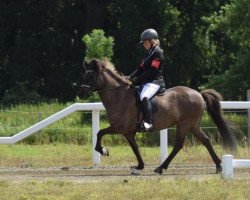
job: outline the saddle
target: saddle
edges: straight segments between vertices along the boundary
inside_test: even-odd
[[[159,89],[154,96],[149,99],[150,102],[152,106],[152,111],[153,113],[157,112],[158,108],[156,98],[156,96],[162,96],[166,94],[167,89],[163,87],[160,87]],[[136,87],[135,90],[136,104],[140,106],[139,107],[141,106],[140,95],[142,88],[140,87]]]

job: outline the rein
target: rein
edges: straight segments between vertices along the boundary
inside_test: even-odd
[[[105,89],[101,90],[94,90],[96,89],[91,90],[93,94],[94,93],[96,92],[99,93],[106,92],[115,90],[121,88],[129,86],[130,85],[122,85],[112,88]],[[87,85],[80,85],[85,88],[91,89],[91,86]]]
[[[114,90],[125,87],[129,86],[127,85],[123,85],[119,86],[116,87],[112,88],[111,88],[100,90],[93,91],[96,92],[101,93],[102,92],[106,92]]]
[[[92,93],[97,93],[95,92],[100,93],[107,92],[119,89],[120,88],[122,88],[130,86],[131,85],[122,85],[115,87],[106,89],[98,90],[96,88],[96,81],[94,81],[95,84],[92,86],[83,84],[82,86],[81,84],[81,87],[89,89],[89,95]],[[92,73],[95,71],[93,70],[88,70],[87,69],[86,74],[88,73]],[[99,74],[98,72],[96,79],[97,80],[98,80]]]

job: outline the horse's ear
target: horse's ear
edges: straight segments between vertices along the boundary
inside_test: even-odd
[[[87,65],[89,65],[87,61],[83,60],[82,68],[83,70],[83,74],[86,72],[89,66]]]
[[[100,60],[96,59],[92,59],[94,60],[91,60],[89,64],[91,67],[91,69],[97,72],[101,71],[100,70],[101,65],[99,64],[101,63]]]

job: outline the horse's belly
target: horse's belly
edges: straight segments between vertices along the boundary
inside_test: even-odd
[[[173,126],[175,124],[180,123],[183,121],[189,120],[190,122],[191,123],[199,121],[202,115],[204,108],[204,103],[203,99],[200,94],[196,91],[185,87],[178,87],[178,88],[171,90],[167,95],[160,97],[157,98],[158,107],[158,111],[156,112],[154,116],[154,120],[155,128],[160,130],[166,128]]]

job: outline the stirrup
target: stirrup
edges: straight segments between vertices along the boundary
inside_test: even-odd
[[[140,129],[140,131],[151,131],[153,128],[153,124],[149,124],[149,123],[143,121],[141,124]]]

